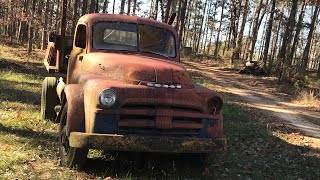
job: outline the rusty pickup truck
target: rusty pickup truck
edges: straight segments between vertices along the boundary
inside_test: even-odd
[[[77,168],[82,167],[85,163],[89,149],[98,149],[110,151],[153,152],[178,153],[213,153],[226,149],[226,140],[223,132],[222,99],[216,92],[192,83],[192,79],[186,70],[180,63],[179,44],[175,28],[169,24],[150,19],[133,16],[101,14],[89,14],[81,17],[77,24],[74,36],[51,35],[50,37],[44,64],[51,77],[45,77],[42,87],[41,114],[42,119],[50,119],[60,124],[59,133],[59,152],[62,166]]]

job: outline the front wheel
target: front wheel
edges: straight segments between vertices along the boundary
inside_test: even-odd
[[[57,82],[56,78],[54,77],[46,77],[43,82],[42,84],[41,103],[41,119],[47,119],[54,120],[56,117],[57,116],[54,108],[58,103],[58,97],[56,92]]]
[[[87,156],[88,152],[88,149],[82,149],[70,147],[69,140],[67,133],[66,123],[67,117],[67,105],[66,103],[62,112],[59,130],[59,146],[60,164],[63,166],[71,168],[79,169],[83,167],[86,161]]]

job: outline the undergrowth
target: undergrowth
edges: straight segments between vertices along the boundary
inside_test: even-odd
[[[304,91],[300,92],[296,98],[295,98],[294,102],[301,105],[311,108],[314,108],[320,111],[320,94],[314,93],[316,92],[311,90],[309,91]]]

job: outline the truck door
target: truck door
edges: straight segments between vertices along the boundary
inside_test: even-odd
[[[73,48],[70,55],[68,65],[67,80],[67,84],[76,84],[75,78],[78,72],[81,68],[81,65],[84,54],[85,56],[87,45],[87,29],[86,25],[82,24],[78,24],[75,34],[73,46]]]

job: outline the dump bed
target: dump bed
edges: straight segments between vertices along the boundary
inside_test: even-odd
[[[44,64],[46,68],[49,73],[55,73],[57,72],[62,73],[66,73],[68,61],[69,56],[72,49],[73,43],[73,36],[65,36],[64,39],[64,46],[62,50],[61,46],[61,38],[62,40],[61,35],[50,35],[47,49],[44,61]],[[64,54],[63,58],[64,56],[63,61],[59,61],[61,53],[62,53]],[[62,62],[62,66],[58,63]]]

